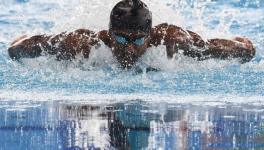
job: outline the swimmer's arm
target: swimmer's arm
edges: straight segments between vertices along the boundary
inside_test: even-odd
[[[58,60],[65,59],[63,60],[68,60],[74,58],[77,54],[82,53],[84,57],[88,59],[91,47],[92,46],[99,42],[98,41],[95,36],[97,35],[88,30],[84,29],[80,29],[75,31],[68,34],[64,33],[54,36],[39,35],[28,38],[21,39],[17,41],[14,42],[8,50],[9,55],[12,59],[17,60],[21,58],[32,58],[40,56],[45,52],[48,54],[54,55],[56,56]]]
[[[207,50],[203,51],[203,57],[206,58],[215,58],[222,59],[239,58],[240,62],[243,63],[248,62],[254,57],[256,52],[254,47],[252,43],[249,39],[245,38],[237,37],[232,40],[220,39],[212,39],[208,40],[207,45]]]
[[[206,42],[197,34],[191,31],[186,31],[190,34],[190,38],[189,38],[191,46],[188,50],[187,48],[184,53],[186,55],[195,58],[197,58],[197,60],[203,60],[211,58],[222,59],[227,59],[238,58],[241,63],[249,62],[255,55],[255,49],[251,41],[245,38],[237,37],[232,40],[222,39],[211,39]]]
[[[198,60],[203,60],[211,58],[222,59],[227,59],[238,58],[241,63],[249,62],[255,55],[255,49],[252,43],[249,39],[245,38],[237,37],[232,40],[222,39],[211,39],[207,41],[204,41],[198,34],[188,30],[187,31],[189,35],[186,39],[184,44],[188,44],[189,46],[185,48],[183,54],[197,59]]]
[[[183,50],[183,54],[190,57],[195,58],[198,60],[203,60],[211,58],[224,59],[239,58],[242,64],[249,61],[255,56],[255,49],[251,41],[245,38],[238,37],[232,40],[220,39],[211,39],[206,42],[197,34],[191,31],[186,31],[179,27],[173,25],[169,25],[166,23],[157,26],[152,29],[151,36],[151,44],[155,46],[162,44],[167,47],[167,54],[170,59],[176,52],[177,54],[179,50]]]
[[[40,56],[42,51],[42,47],[43,48],[49,47],[48,46],[47,42],[50,37],[45,35],[38,35],[28,38],[25,36],[23,36],[14,41],[11,45],[11,46],[8,50],[9,55],[13,60],[17,60],[21,58],[31,58]]]

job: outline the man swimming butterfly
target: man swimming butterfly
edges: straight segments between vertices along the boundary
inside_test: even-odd
[[[83,57],[88,59],[92,47],[99,47],[101,41],[110,48],[114,56],[123,68],[131,68],[144,53],[151,47],[156,47],[160,45],[166,45],[167,57],[170,58],[181,50],[183,55],[191,57],[199,61],[211,58],[222,59],[230,59],[237,58],[242,64],[249,61],[255,56],[255,49],[251,41],[246,38],[237,37],[232,40],[220,39],[212,39],[205,41],[197,34],[191,31],[183,29],[179,27],[165,23],[152,27],[152,15],[146,4],[139,0],[123,0],[118,3],[115,6],[111,11],[109,29],[95,33],[87,29],[79,29],[73,32],[60,34],[55,36],[41,35],[37,35],[29,38],[23,37],[13,42],[11,46],[8,50],[9,56],[14,60],[18,60],[21,58],[32,58],[47,54],[56,56],[57,60],[71,60],[75,58],[77,54],[82,54]]]

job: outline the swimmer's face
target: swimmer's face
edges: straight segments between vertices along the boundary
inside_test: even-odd
[[[138,59],[139,58],[146,52],[146,50],[148,47],[150,39],[148,34],[141,32],[128,32],[120,30],[111,30],[110,33],[112,41],[112,51],[114,55],[117,59],[120,64],[125,68],[129,68],[133,66]]]

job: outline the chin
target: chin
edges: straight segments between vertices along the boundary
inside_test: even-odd
[[[123,68],[128,69],[132,68],[134,64],[135,63],[127,63],[121,62],[123,63],[120,63]]]
[[[134,66],[134,65],[137,61],[138,60],[138,56],[129,54],[125,55],[119,55],[116,57],[118,61],[121,65],[123,68],[128,68],[128,69]]]
[[[132,60],[130,59],[128,60],[124,59],[120,61],[119,62],[123,68],[129,69],[133,67],[136,62],[136,60]]]

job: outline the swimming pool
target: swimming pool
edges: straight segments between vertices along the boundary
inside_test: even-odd
[[[165,22],[177,25],[196,32],[206,39],[219,37],[224,38],[232,38],[238,35],[247,37],[253,41],[257,51],[256,56],[250,63],[240,64],[236,61],[209,60],[200,62],[178,55],[172,61],[165,58],[165,47],[159,47],[148,51],[137,65],[143,72],[138,74],[135,70],[126,71],[119,68],[111,53],[107,48],[103,47],[98,50],[93,50],[90,56],[91,60],[87,61],[80,58],[72,62],[56,62],[53,57],[42,57],[35,59],[25,59],[18,63],[13,61],[8,57],[7,49],[12,41],[21,35],[50,34],[57,34],[64,31],[72,31],[79,28],[86,28],[96,31],[108,28],[108,18],[111,9],[119,0],[78,0],[74,1],[66,0],[40,0],[36,1],[30,0],[0,0],[0,99],[2,103],[7,103],[7,108],[11,108],[20,115],[19,107],[22,102],[30,108],[24,110],[31,112],[34,102],[39,109],[46,108],[45,104],[59,101],[75,103],[86,103],[105,106],[109,104],[125,103],[131,100],[141,100],[148,103],[163,103],[188,105],[209,105],[215,108],[222,105],[241,106],[248,104],[255,106],[263,106],[264,98],[264,50],[264,0],[258,0],[210,0],[144,0],[153,12],[154,25]],[[146,65],[160,68],[160,72],[145,72]],[[15,108],[10,107],[16,103]],[[2,112],[5,117],[9,115]],[[256,109],[262,111],[262,107]]]

